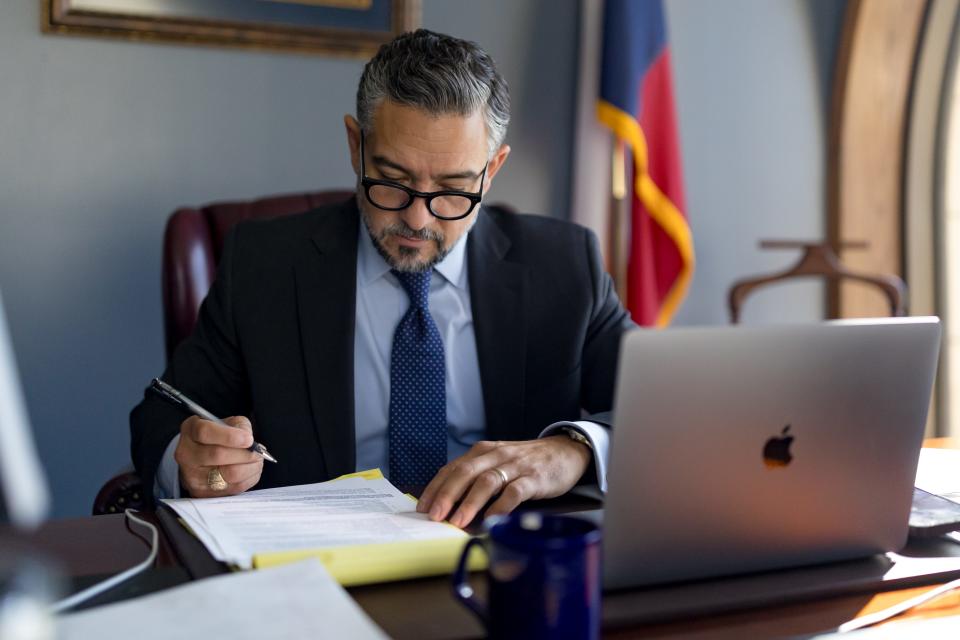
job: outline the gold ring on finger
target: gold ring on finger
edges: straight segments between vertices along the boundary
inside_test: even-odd
[[[222,491],[227,488],[228,484],[223,477],[219,468],[220,467],[213,467],[208,471],[207,478],[207,484],[210,489],[214,491]]]
[[[501,490],[509,483],[509,479],[506,473],[500,467],[495,467],[491,470],[497,474],[501,481]]]

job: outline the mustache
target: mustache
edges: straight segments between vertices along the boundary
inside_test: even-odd
[[[425,228],[417,230],[413,229],[401,221],[399,221],[382,229],[378,235],[381,241],[391,236],[399,236],[406,239],[415,240],[423,240],[443,242],[445,238],[442,232]]]

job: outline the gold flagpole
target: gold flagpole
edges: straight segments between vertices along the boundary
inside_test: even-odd
[[[613,278],[616,289],[620,299],[626,303],[627,241],[626,225],[627,217],[627,192],[625,143],[620,139],[615,137],[612,152],[611,191],[608,243],[608,254],[610,258],[607,267]]]

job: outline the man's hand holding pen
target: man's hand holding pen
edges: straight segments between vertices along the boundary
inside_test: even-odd
[[[179,442],[173,455],[179,467],[180,481],[192,497],[215,497],[239,494],[253,487],[260,479],[265,457],[248,450],[254,443],[251,422],[244,416],[223,419],[230,427],[192,415],[182,422]],[[226,486],[218,481],[221,477]]]
[[[254,486],[260,479],[264,460],[278,462],[262,444],[255,442],[252,433],[252,426],[248,418],[240,416],[220,419],[164,381],[154,377],[151,383],[151,389],[166,401],[186,409],[195,414],[182,422],[180,438],[173,456],[178,465],[180,484],[194,497],[217,497],[241,493]]]

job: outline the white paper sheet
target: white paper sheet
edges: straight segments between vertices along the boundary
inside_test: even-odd
[[[922,448],[915,483],[916,487],[933,494],[939,495],[952,501],[960,503],[960,450]]]
[[[317,560],[312,559],[280,567],[252,572],[242,572],[201,580],[136,599],[63,616],[58,619],[58,637],[62,640],[130,640],[167,640],[171,638],[184,638],[246,640],[289,640],[321,637],[383,640],[387,637],[331,577]]]
[[[163,500],[183,518],[216,559],[250,569],[254,553],[366,544],[467,536],[464,532],[449,525],[430,521],[426,515],[415,512],[415,503],[384,479],[351,478],[322,483],[253,491],[225,498]]]
[[[829,633],[812,637],[808,640],[915,640],[919,639],[928,640],[956,640],[960,635],[960,616],[951,616],[932,619],[894,621],[878,627],[845,633]]]

